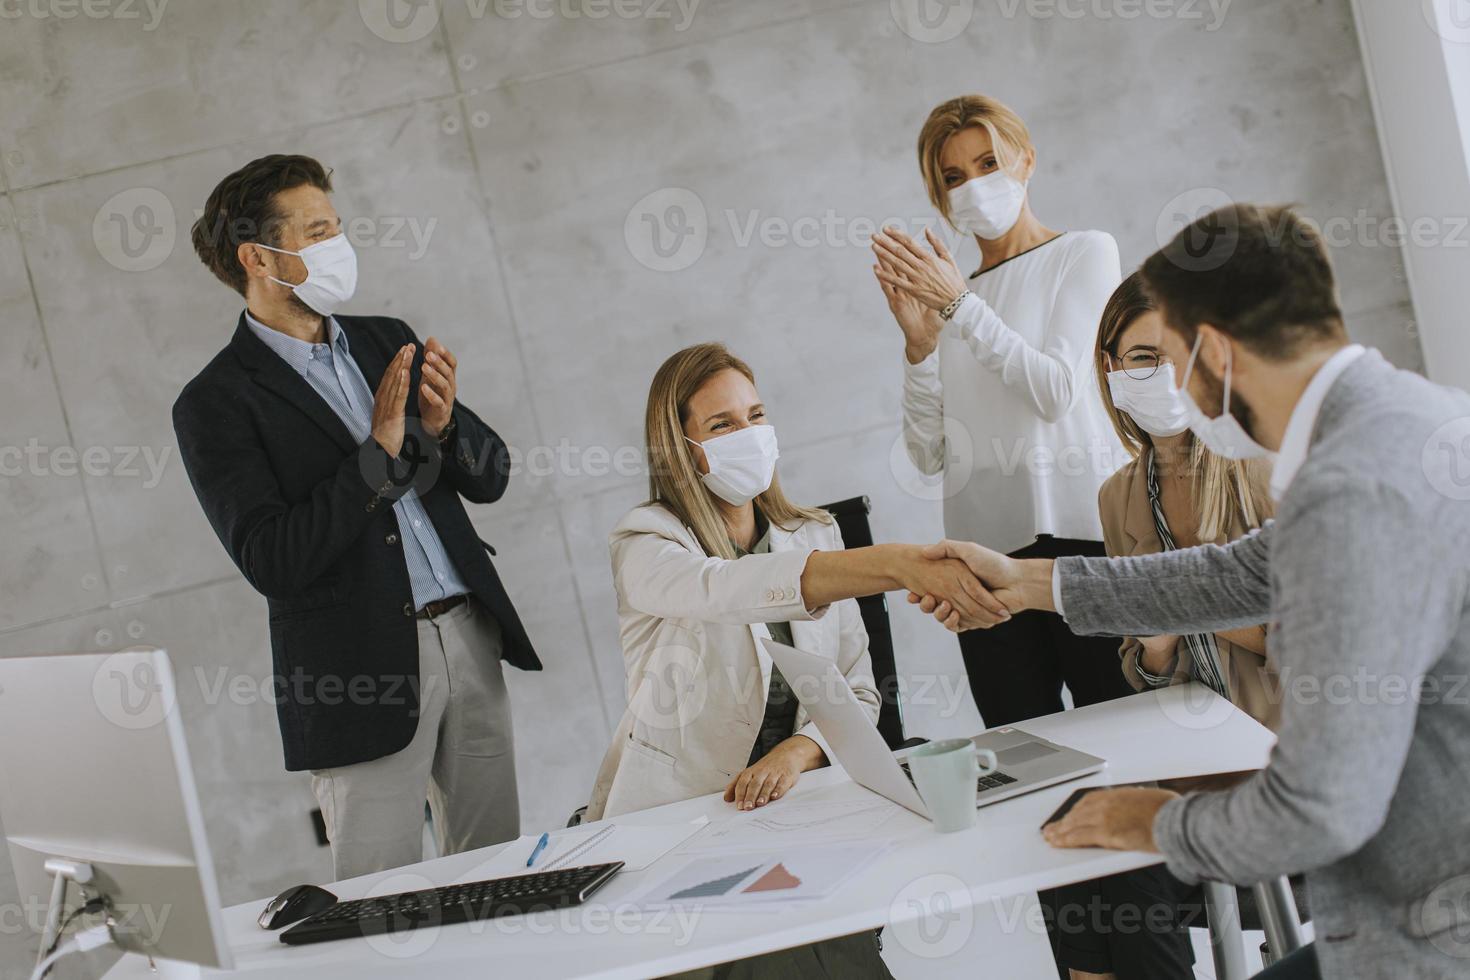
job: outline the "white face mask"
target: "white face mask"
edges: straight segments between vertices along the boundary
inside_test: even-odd
[[[1131,378],[1122,370],[1109,372],[1107,377],[1110,393],[1115,407],[1129,416],[1145,433],[1155,437],[1168,437],[1180,434],[1189,428],[1190,412],[1174,383],[1172,365],[1163,362],[1150,378],[1142,380]]]
[[[695,444],[703,448],[710,471],[702,476],[702,481],[708,490],[731,505],[742,506],[770,488],[779,454],[774,427],[767,424],[757,424]]]
[[[256,241],[261,248],[280,253],[300,256],[306,267],[307,277],[301,284],[293,284],[271,276],[272,281],[291,288],[297,297],[311,309],[323,316],[330,316],[354,295],[357,278],[357,264],[355,252],[343,233],[295,252],[277,248]]]
[[[949,196],[952,223],[960,230],[987,240],[999,239],[1017,223],[1026,195],[1026,184],[1002,170],[970,180],[950,191]]]
[[[1223,410],[1219,416],[1212,418],[1205,416],[1188,392],[1188,383],[1204,336],[1197,333],[1197,338],[1186,367],[1180,394],[1190,414],[1189,426],[1207,450],[1227,459],[1240,460],[1269,456],[1269,451],[1249,436],[1230,410],[1230,402],[1232,375],[1232,357],[1227,347],[1224,377]]]

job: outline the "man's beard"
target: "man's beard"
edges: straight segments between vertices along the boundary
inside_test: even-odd
[[[1203,398],[1195,398],[1200,410],[1208,416],[1213,412],[1217,412],[1224,402],[1224,387],[1222,379],[1211,372],[1200,360],[1195,363],[1195,373],[1205,391]],[[1256,439],[1253,426],[1254,416],[1250,409],[1232,389],[1229,410],[1243,429],[1252,439]]]

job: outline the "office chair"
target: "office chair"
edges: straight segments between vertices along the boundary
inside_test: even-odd
[[[905,745],[905,739],[895,654],[886,596],[882,593],[857,599],[869,639],[869,652],[878,692],[882,700],[877,727],[891,749],[897,749]],[[828,504],[822,508],[834,516],[847,548],[871,546],[874,542],[868,518],[871,508],[868,496],[860,496]]]

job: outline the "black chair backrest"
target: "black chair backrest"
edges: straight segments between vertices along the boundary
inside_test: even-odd
[[[896,749],[905,742],[893,638],[889,618],[886,596],[882,593],[857,599],[869,640],[869,652],[878,691],[882,701],[877,727],[889,746]],[[834,516],[846,547],[853,548],[870,546],[874,543],[869,523],[870,501],[865,495],[825,505],[823,508]]]

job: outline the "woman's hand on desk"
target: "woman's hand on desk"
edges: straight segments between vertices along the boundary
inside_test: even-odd
[[[815,741],[803,735],[794,735],[779,744],[753,765],[740,772],[725,789],[724,801],[734,803],[737,810],[750,810],[775,800],[786,794],[797,781],[802,772],[818,767],[825,761],[825,755]]]

